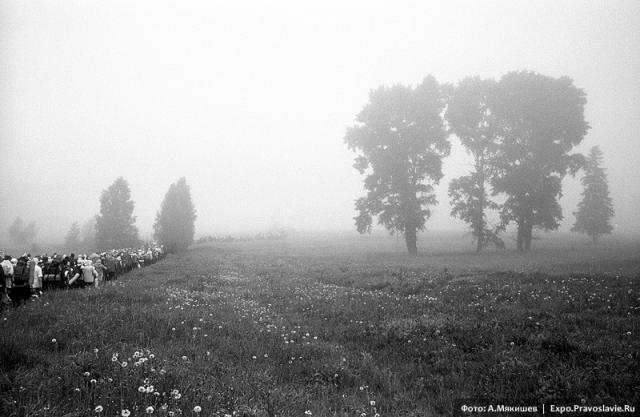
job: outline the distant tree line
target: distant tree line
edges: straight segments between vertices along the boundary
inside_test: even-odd
[[[65,247],[69,250],[80,247],[89,250],[105,251],[114,248],[135,248],[140,246],[141,242],[135,222],[136,218],[133,214],[135,205],[131,198],[131,192],[127,181],[120,176],[107,189],[103,190],[100,199],[100,213],[87,221],[81,228],[77,221],[72,224],[65,238]],[[180,178],[176,183],[171,184],[158,211],[154,225],[154,237],[156,241],[164,246],[167,253],[183,251],[193,242],[195,230],[194,225],[196,215],[189,188],[184,177]]]
[[[449,188],[453,216],[467,222],[479,252],[489,244],[505,247],[500,235],[509,224],[515,224],[517,251],[530,251],[534,229],[556,230],[563,217],[558,200],[562,193],[561,182],[567,174],[575,175],[579,169],[586,169],[584,198],[576,214],[577,220],[573,230],[587,233],[596,241],[598,235],[612,232],[608,221],[614,213],[608,193],[606,176],[600,167],[602,156],[596,148],[589,159],[572,151],[583,139],[590,127],[584,118],[585,94],[569,77],[554,78],[529,71],[507,73],[498,81],[476,77],[465,78],[456,85],[441,84],[431,75],[414,87],[397,84],[390,87],[382,86],[370,92],[369,101],[357,116],[354,126],[348,128],[344,140],[348,147],[357,153],[354,166],[364,176],[366,195],[356,200],[355,205],[358,214],[354,219],[358,232],[371,232],[373,218],[393,233],[403,233],[410,256],[417,254],[417,231],[422,230],[431,214],[430,207],[437,204],[433,188],[442,178],[442,160],[450,154],[449,135],[455,134],[474,161],[470,174],[451,180]],[[491,211],[500,220],[494,224],[487,220]]]

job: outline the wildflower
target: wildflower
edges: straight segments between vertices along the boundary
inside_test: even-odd
[[[196,413],[200,413],[202,410],[200,406],[195,406],[193,409],[194,412]]]
[[[306,410],[304,414],[307,416],[311,416],[312,414],[313,413],[309,410]]]
[[[140,393],[144,393],[146,389],[145,388],[144,386],[140,386],[138,389],[138,390]]]
[[[99,405],[95,407],[94,411],[97,413],[101,413],[103,411],[103,407],[100,405]]]
[[[96,379],[91,379],[90,382],[92,384],[96,384],[97,383]]]
[[[372,400],[371,402],[370,400],[370,406],[372,406],[372,407],[376,405],[376,402]]]
[[[57,343],[57,340],[54,338],[52,338],[51,342],[53,343]]]
[[[146,393],[153,393],[154,391],[154,387],[155,386],[151,385],[150,386],[146,388]]]
[[[149,357],[150,359],[154,359],[155,357],[155,355],[154,354],[150,354]]]
[[[154,412],[154,408],[152,406],[148,406],[150,407],[147,407],[145,411],[146,411],[147,414],[152,414]]]
[[[129,417],[131,413],[128,409],[125,409],[121,410],[121,417]]]
[[[89,377],[90,375],[90,373],[89,372],[85,372],[82,374],[86,377]]]
[[[99,350],[98,348],[94,348],[94,354],[98,354]]]
[[[182,356],[182,360],[186,361],[188,359],[187,356]]]
[[[116,362],[118,361],[118,357],[115,355],[113,355],[112,358],[112,362]]]
[[[128,365],[126,361],[123,361],[121,364],[121,366],[124,367],[122,368],[127,367],[127,365]]]

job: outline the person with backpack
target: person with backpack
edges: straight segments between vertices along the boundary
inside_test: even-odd
[[[28,264],[29,260],[27,256],[23,255],[17,261],[13,269],[14,269],[10,297],[16,306],[27,300],[30,296],[29,277],[29,268]]]
[[[85,285],[93,285],[98,286],[96,279],[97,275],[98,275],[90,260],[84,262],[84,265],[81,267],[83,279]]]
[[[31,289],[32,296],[36,296],[42,295],[42,283],[43,273],[42,269],[39,265],[39,259],[34,257],[30,263],[29,278],[29,282]]]
[[[12,255],[5,255],[3,260],[0,262],[0,266],[3,268],[4,281],[3,285],[6,291],[11,287],[11,283],[14,271],[12,261],[11,263]]]
[[[94,264],[94,267],[97,274],[95,284],[96,287],[98,287],[104,279],[104,275],[107,270],[106,266],[102,264],[101,259],[100,260],[99,256]]]

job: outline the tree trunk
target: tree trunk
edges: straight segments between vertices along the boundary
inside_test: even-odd
[[[479,189],[479,204],[477,216],[477,242],[476,253],[478,253],[482,250],[485,243],[484,228],[485,189],[484,162],[480,154],[476,158],[476,169],[479,173],[478,183]]]
[[[525,228],[525,246],[524,250],[528,252],[529,251],[531,250],[532,236],[532,225],[528,221]]]
[[[409,255],[413,257],[417,256],[417,243],[416,226],[405,225],[405,239]]]
[[[522,221],[518,221],[517,232],[517,251],[522,252],[524,249],[524,244],[523,246],[524,238],[524,225]]]

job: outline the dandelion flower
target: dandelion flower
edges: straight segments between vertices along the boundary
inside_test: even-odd
[[[121,417],[129,417],[131,413],[128,409],[125,409],[121,410]]]
[[[182,356],[182,360],[186,361],[188,359],[187,356]]]
[[[145,411],[146,411],[147,414],[152,414],[154,412],[154,408],[152,406],[148,406],[150,407],[147,407]]]
[[[372,400],[371,402],[370,400],[370,406],[375,406],[376,404],[376,402]]]
[[[103,407],[100,405],[99,405],[95,407],[94,411],[97,413],[101,413],[103,411]]]
[[[56,343],[58,341],[54,338],[52,338],[51,342],[54,343]]]
[[[196,413],[200,413],[202,410],[200,406],[195,406],[193,409],[194,412]]]
[[[122,368],[127,367],[127,365],[128,365],[126,361],[123,361],[121,364],[121,366],[124,367]]]
[[[313,413],[309,410],[306,410],[304,414],[307,416],[311,416],[312,414]]]
[[[145,388],[144,386],[140,386],[138,389],[138,390],[140,393],[144,393],[146,389]]]
[[[85,372],[82,374],[86,377],[89,377],[90,375],[90,373],[89,372]]]

